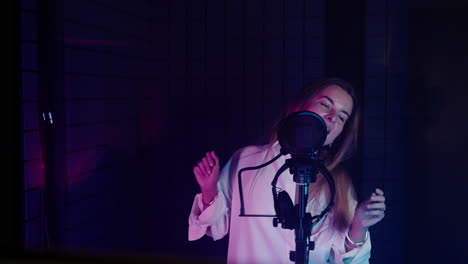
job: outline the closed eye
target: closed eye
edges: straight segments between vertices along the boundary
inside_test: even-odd
[[[320,106],[321,104],[324,108],[329,109],[330,107],[331,106],[325,103],[320,103]]]
[[[340,120],[341,121],[344,123],[348,120],[349,117],[345,114],[347,113],[341,112],[343,113],[338,114],[338,117]]]

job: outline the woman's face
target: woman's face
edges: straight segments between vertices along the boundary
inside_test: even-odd
[[[324,120],[327,126],[327,137],[324,146],[331,144],[340,134],[353,109],[353,101],[351,96],[347,92],[337,85],[330,85],[311,98],[300,110],[313,112],[321,116]]]

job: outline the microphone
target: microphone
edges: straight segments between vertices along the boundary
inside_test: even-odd
[[[278,139],[283,155],[290,154],[294,158],[309,158],[313,157],[315,152],[324,144],[327,136],[327,128],[324,120],[316,113],[308,111],[299,111],[291,114],[281,121],[279,125],[278,135]]]

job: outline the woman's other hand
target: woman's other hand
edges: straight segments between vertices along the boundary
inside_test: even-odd
[[[384,192],[381,189],[377,188],[368,199],[360,203],[356,209],[353,221],[353,226],[364,228],[368,228],[373,225],[374,225],[383,219],[385,215],[385,209],[386,209]]]
[[[379,222],[384,218],[386,209],[384,192],[381,189],[377,188],[368,199],[362,202],[356,207],[354,216],[349,233],[350,238],[354,241],[362,241],[365,239],[365,235],[369,228]]]
[[[205,157],[204,157],[194,166],[193,171],[201,190],[204,204],[208,204],[214,199],[217,194],[217,183],[219,176],[219,172],[220,168],[219,163],[219,159],[214,151],[211,151],[206,153]]]

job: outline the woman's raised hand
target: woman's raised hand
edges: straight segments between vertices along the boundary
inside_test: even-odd
[[[193,171],[201,190],[204,204],[207,204],[214,199],[217,194],[217,183],[219,176],[219,172],[220,168],[219,163],[219,159],[214,151],[210,151],[194,166]]]
[[[373,225],[379,222],[384,218],[385,214],[385,209],[386,209],[384,192],[380,189],[377,188],[368,199],[360,203],[356,208],[354,217],[353,222],[353,226],[363,228],[368,228]]]
[[[360,242],[365,241],[367,232],[370,226],[374,225],[379,222],[384,218],[385,214],[384,212],[386,208],[384,192],[380,189],[377,188],[368,199],[362,202],[356,207],[353,220],[348,235],[352,241]],[[346,249],[350,250],[351,248]]]

